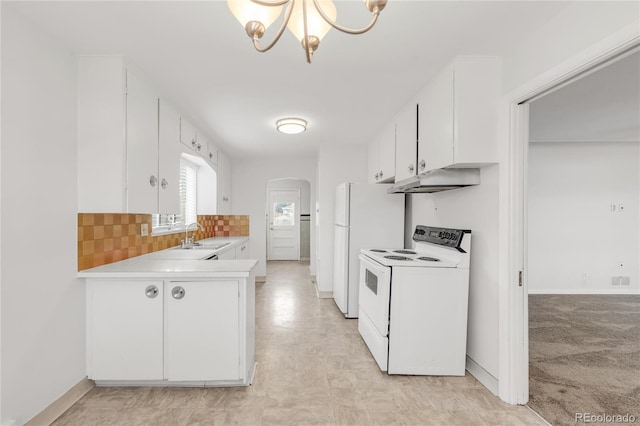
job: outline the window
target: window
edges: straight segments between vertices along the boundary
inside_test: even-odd
[[[199,166],[193,162],[188,160],[183,157],[180,161],[180,179],[179,186],[180,208],[180,214],[152,214],[152,234],[158,234],[178,232],[184,231],[184,227],[188,224],[197,222],[197,208],[198,178]]]
[[[183,221],[183,225],[197,222],[197,186],[198,166],[184,158],[181,158],[180,169],[180,180],[179,187],[181,214]]]

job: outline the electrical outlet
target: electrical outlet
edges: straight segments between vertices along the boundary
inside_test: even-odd
[[[620,285],[625,286],[630,286],[630,277],[628,276],[621,276],[620,279]]]
[[[148,223],[147,225],[146,223],[141,225],[141,236],[148,236]]]
[[[614,286],[620,286],[621,282],[621,277],[617,276],[613,276],[612,278],[611,276],[611,285]]]

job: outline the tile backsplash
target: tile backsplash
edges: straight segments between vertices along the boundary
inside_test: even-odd
[[[141,225],[146,223],[151,231],[151,214],[145,214],[79,213],[77,225],[78,257],[78,270],[83,270],[176,246],[184,239],[184,233],[180,233],[152,236],[141,236]],[[198,215],[197,220],[205,231],[197,230],[196,239],[202,239],[217,236],[249,236],[249,215]]]

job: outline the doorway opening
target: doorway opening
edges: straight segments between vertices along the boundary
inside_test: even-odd
[[[640,57],[637,48],[624,51],[546,92],[527,100],[519,106],[521,154],[521,255],[524,278],[522,307],[524,352],[522,358],[524,402],[553,424],[574,422],[578,412],[630,413],[634,406],[633,392],[637,392],[637,355],[640,351],[640,335],[629,327],[630,319],[640,314],[640,119],[640,85],[638,81]]]
[[[266,249],[268,261],[275,260],[310,260],[310,187],[310,183],[306,180],[291,178],[268,180],[266,187],[266,223],[267,245]]]

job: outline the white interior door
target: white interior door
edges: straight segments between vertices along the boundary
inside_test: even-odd
[[[293,189],[291,190],[269,190],[268,195],[268,206],[269,216],[268,239],[269,243],[268,260],[299,260],[299,256],[300,224],[299,223],[300,189]]]

